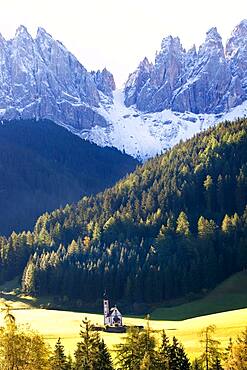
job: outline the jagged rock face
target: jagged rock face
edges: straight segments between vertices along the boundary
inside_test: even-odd
[[[225,94],[231,81],[231,77],[230,68],[227,63],[224,54],[224,49],[222,44],[222,40],[215,27],[207,32],[205,43],[200,47],[194,64],[193,69],[187,68],[187,81],[176,91],[174,91],[172,103],[172,110],[183,111],[188,110],[197,113],[221,112],[228,108],[227,101]]]
[[[92,75],[97,88],[99,90],[105,95],[111,98],[113,98],[113,92],[116,88],[116,87],[113,75],[105,68],[101,71],[93,72],[91,72],[91,76]]]
[[[146,83],[150,77],[152,72],[153,66],[148,60],[147,58],[143,58],[145,59],[139,64],[138,68],[134,73],[130,74],[127,82],[125,85],[125,105],[128,107],[134,104],[136,104],[137,98],[139,95],[143,87]]]
[[[155,65],[152,71],[151,76],[141,91],[137,99],[137,108],[143,111],[161,111],[170,107],[170,102],[172,98],[172,92],[181,85],[180,78],[179,78],[183,70],[183,65],[184,53],[179,38],[174,38],[170,36],[162,41],[161,52],[156,56]]]
[[[135,104],[138,109],[145,112],[157,112],[166,109],[170,109],[181,112],[190,111],[194,113],[217,113],[227,111],[231,108],[237,106],[247,99],[247,21],[242,21],[234,30],[224,50],[221,37],[218,33],[216,28],[212,28],[207,32],[205,41],[200,47],[197,54],[195,46],[187,52],[182,48],[179,38],[167,37],[162,42],[160,53],[156,56],[155,64],[140,85],[137,78],[132,77],[140,75],[140,66],[136,72],[131,74],[125,86],[125,101],[127,106]],[[129,99],[129,86],[131,86],[131,91],[135,92],[134,99]]]
[[[65,124],[73,127],[77,129],[87,129],[95,125],[106,126],[108,122],[97,111],[100,101],[100,90],[95,82],[93,77],[65,47],[60,42],[56,41],[43,29],[39,28],[35,39],[32,38],[25,27],[21,26],[17,31],[14,39],[7,41],[0,37],[0,60],[1,64],[0,73],[0,107],[3,119],[26,118],[49,118],[56,122]],[[108,87],[108,95],[115,82],[111,74],[111,82]],[[103,76],[107,73],[102,72]],[[109,77],[111,73],[107,72]]]
[[[233,31],[229,40],[226,45],[226,56],[230,63],[231,72],[234,77],[238,82],[241,81],[241,85],[247,97],[247,20],[243,20]]]

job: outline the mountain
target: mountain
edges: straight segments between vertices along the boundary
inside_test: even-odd
[[[226,112],[247,100],[247,90],[246,86],[247,72],[246,58],[247,48],[247,21],[243,20],[234,30],[224,49],[221,38],[216,28],[212,28],[207,32],[205,42],[200,46],[198,52],[195,47],[187,51],[183,48],[178,37],[169,36],[162,40],[161,50],[156,56],[154,65],[150,64],[146,59],[140,64],[136,72],[131,74],[125,86],[125,104],[129,106],[135,104],[140,111],[147,112],[156,112],[171,109],[178,112],[209,113],[219,113]]]
[[[17,29],[14,39],[6,41],[1,35],[0,40],[1,52],[0,50],[1,68],[0,81],[1,85],[0,106],[3,120],[18,119],[43,118],[50,119],[58,123],[63,123],[77,129],[89,128],[95,125],[106,126],[107,122],[96,110],[100,103],[101,95],[111,96],[114,83],[111,79],[107,78],[107,71],[98,72],[96,80],[60,42],[53,39],[43,28],[39,28],[34,40],[23,25]]]
[[[223,120],[244,117],[247,113],[247,21],[243,20],[233,31],[225,47],[216,28],[212,28],[207,32],[205,41],[198,50],[194,47],[187,51],[183,47],[178,37],[169,36],[163,39],[160,51],[156,54],[155,63],[150,63],[145,57],[135,72],[131,73],[123,90],[116,90],[113,74],[106,70],[89,73],[78,60],[65,47],[61,42],[55,40],[42,28],[38,29],[36,37],[32,38],[24,26],[20,26],[12,40],[6,40],[0,35],[0,58],[1,62],[0,75],[1,90],[0,95],[0,115],[4,120],[19,119],[49,119],[63,126],[83,138],[102,146],[113,146],[143,161],[164,151],[179,142]]]
[[[112,185],[118,180],[136,167],[137,161],[113,148],[102,148],[83,140],[50,121],[45,120],[39,121],[24,120],[7,122],[0,125],[0,176],[1,180],[0,189],[0,232],[7,235],[14,230],[19,230],[32,228],[38,216],[43,213],[76,201],[83,195],[96,193]]]
[[[40,295],[58,295],[62,304],[76,300],[79,305],[100,300],[105,289],[109,292],[114,300],[121,300],[136,307],[141,303],[151,304],[204,293],[235,272],[240,271],[246,267],[247,259],[246,247],[247,225],[247,120],[243,119],[232,123],[226,122],[197,135],[184,143],[179,144],[162,155],[148,161],[114,186],[95,196],[84,197],[76,204],[42,215],[37,221],[32,233],[12,234],[9,239],[0,238],[1,271],[0,279],[5,280],[23,272],[23,288],[25,292]]]

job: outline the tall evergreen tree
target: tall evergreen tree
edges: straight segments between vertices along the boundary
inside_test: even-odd
[[[169,370],[190,370],[191,367],[190,362],[185,352],[183,347],[178,341],[175,336],[174,338],[173,336],[173,341],[170,347],[169,352]]]
[[[170,346],[169,339],[164,330],[163,329],[161,336],[161,345],[160,345],[158,353],[159,353],[159,361],[160,365],[159,366],[163,369],[169,369],[169,364]]]
[[[64,352],[64,347],[61,342],[61,339],[59,338],[55,346],[54,353],[52,357],[51,356],[51,361],[52,369],[55,370],[70,370],[70,367],[66,356]]]
[[[95,363],[97,362],[98,356],[98,352],[100,341],[98,332],[93,331],[93,327],[90,321],[86,318],[82,322],[80,336],[82,340],[77,344],[77,348],[75,352],[75,370],[94,370]]]
[[[215,325],[211,325],[203,329],[201,333],[201,337],[202,337],[200,341],[203,346],[203,353],[201,356],[201,360],[204,365],[206,370],[209,370],[214,367],[216,362],[220,357],[220,353],[219,346],[220,342],[219,341],[214,339],[213,336],[215,332]]]
[[[176,230],[178,234],[179,233],[185,236],[189,236],[190,232],[189,226],[189,222],[186,214],[182,210],[182,213],[181,211],[177,220],[177,226]]]
[[[94,370],[113,370],[113,364],[111,356],[104,341],[102,340],[99,342],[96,359],[94,363]]]

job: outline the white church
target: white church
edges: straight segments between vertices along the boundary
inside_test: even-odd
[[[112,308],[110,308],[109,301],[105,294],[104,297],[103,303],[104,311],[104,325],[107,326],[121,327],[123,326],[123,322],[122,315],[116,306],[115,306]]]

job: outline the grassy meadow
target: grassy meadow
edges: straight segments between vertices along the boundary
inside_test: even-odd
[[[223,349],[226,347],[229,337],[235,338],[247,325],[247,272],[242,272],[234,275],[221,284],[203,299],[175,307],[171,308],[160,308],[154,311],[151,316],[150,327],[154,331],[154,335],[158,337],[161,330],[165,329],[168,335],[171,339],[175,335],[183,344],[190,357],[193,358],[200,354],[200,333],[202,329],[209,325],[216,325],[215,338],[221,341]],[[24,297],[16,294],[13,288],[17,285],[15,281],[0,287],[0,305],[3,309],[6,302],[11,306],[18,323],[22,325],[30,325],[32,329],[39,331],[49,343],[53,347],[58,338],[60,337],[66,349],[67,353],[73,354],[76,347],[76,343],[80,340],[79,334],[81,321],[86,317],[94,324],[103,324],[103,315],[77,312],[42,309],[33,307],[33,299],[29,297]],[[114,345],[119,343],[124,339],[125,334],[106,333],[100,332],[109,348],[113,351]],[[145,319],[137,318],[124,317],[124,324],[129,325],[145,325]],[[0,325],[3,325],[4,311],[0,316]],[[224,311],[212,314],[205,314],[209,312]]]
[[[195,317],[208,315],[210,314],[235,310],[247,307],[247,271],[243,271],[233,275],[220,284],[213,290],[203,298],[173,307],[162,307],[155,309],[152,313],[152,318],[159,320],[183,320]]]
[[[150,326],[154,331],[154,335],[158,335],[159,331],[165,329],[169,337],[175,336],[180,340],[191,357],[197,356],[200,352],[200,331],[205,327],[212,324],[216,325],[216,330],[215,337],[222,342],[224,348],[227,344],[229,337],[235,338],[240,331],[247,325],[247,309],[239,309],[241,310],[232,311],[210,315],[179,321],[168,321],[150,320]],[[73,354],[76,344],[79,339],[80,322],[86,317],[94,323],[102,324],[103,320],[103,315],[87,314],[75,312],[39,309],[22,309],[12,310],[19,324],[29,325],[34,329],[39,331],[49,343],[52,347],[60,336],[67,352]],[[109,348],[113,350],[115,344],[120,343],[126,334],[104,333],[103,331],[101,334]],[[128,325],[145,325],[145,320],[134,318],[125,318],[124,323]],[[3,325],[3,315],[1,316],[0,325]]]

